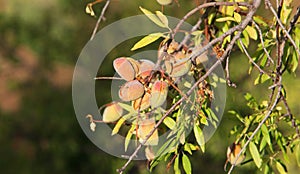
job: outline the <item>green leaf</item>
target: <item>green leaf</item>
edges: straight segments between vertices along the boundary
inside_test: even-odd
[[[136,112],[132,106],[124,103],[118,103],[121,107],[131,113],[136,113]]]
[[[153,33],[151,34],[150,34],[144,37],[134,45],[131,49],[131,51],[133,51],[146,46],[154,42],[160,38],[161,37],[166,37],[161,33]]]
[[[141,11],[153,22],[157,25],[163,28],[167,28],[167,26],[165,26],[165,24],[155,15],[151,12],[146,9],[145,9],[141,7],[140,6]]]
[[[186,174],[191,174],[192,172],[191,164],[189,159],[188,156],[183,153],[182,156],[182,158],[183,168]]]
[[[295,155],[298,166],[300,167],[300,141],[298,141],[298,143],[296,145],[294,153]]]
[[[287,172],[285,168],[281,162],[277,161],[276,162],[276,167],[280,174],[287,174]]]
[[[260,168],[262,164],[262,160],[260,156],[260,154],[255,144],[253,143],[255,142],[250,142],[249,144],[249,148],[251,156],[252,156],[255,163],[258,168]]]
[[[249,37],[253,39],[253,40],[257,40],[258,37],[257,32],[255,28],[251,26],[247,26],[245,29],[249,35]]]
[[[198,127],[195,123],[194,128],[194,133],[196,140],[200,147],[203,153],[205,152],[205,141],[203,133],[199,126]]]
[[[176,159],[175,157],[174,168],[174,173],[177,174],[181,174],[181,171],[179,167],[179,155],[177,155]]]
[[[184,151],[188,152],[191,156],[192,154],[192,152],[190,147],[188,143],[185,143],[184,147]]]
[[[271,140],[268,128],[267,127],[264,123],[261,128],[263,136],[265,137],[268,144],[268,145],[272,146]]]
[[[263,83],[270,79],[270,77],[266,74],[259,74],[259,76],[255,79],[254,84],[255,85]]]
[[[166,126],[172,130],[173,130],[176,124],[176,123],[172,118],[168,117],[166,117],[163,121],[163,122]]]

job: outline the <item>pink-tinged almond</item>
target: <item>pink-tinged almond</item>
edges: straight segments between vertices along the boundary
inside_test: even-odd
[[[127,58],[127,59],[131,64],[135,72],[135,76],[136,75],[139,73],[140,67],[140,62],[132,58],[128,57]]]
[[[122,108],[117,102],[114,102],[110,104],[104,109],[103,116],[103,121],[106,122],[112,122],[116,121],[121,117],[123,113],[123,109]]]
[[[124,57],[122,57],[115,59],[113,62],[113,64],[114,68],[119,75],[124,79],[127,81],[133,80],[135,77],[136,73],[134,68],[128,59]]]
[[[155,65],[152,61],[144,59],[142,59],[138,62],[140,62],[140,66],[139,73],[138,75],[143,79],[144,79],[149,76],[150,76],[151,73],[155,66]]]
[[[146,92],[143,97],[140,98],[136,100],[134,100],[132,104],[133,104],[133,108],[136,110],[140,109],[141,111],[146,109],[150,107],[150,100],[151,94],[147,92]]]
[[[139,140],[141,143],[145,140],[146,140],[147,135],[154,129],[156,123],[154,119],[145,119],[147,120],[142,120],[139,124],[138,130],[138,134]],[[159,140],[157,128],[152,135],[149,138],[144,145],[153,145],[151,146],[157,145]]]
[[[151,89],[151,93],[150,104],[152,108],[156,108],[162,105],[166,100],[168,92],[168,86],[167,82],[158,80],[154,82]]]
[[[124,101],[132,101],[137,99],[141,97],[144,93],[144,86],[137,80],[127,81],[123,86],[122,85],[119,91],[119,97]]]

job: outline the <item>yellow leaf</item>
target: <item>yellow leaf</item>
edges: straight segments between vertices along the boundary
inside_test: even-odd
[[[234,17],[235,21],[239,23],[240,21],[241,23],[241,17],[239,13],[234,12]]]
[[[161,37],[163,37],[165,36],[161,33],[154,33],[150,34],[146,36],[136,43],[131,49],[131,51],[133,51],[148,45],[153,42],[157,40]]]
[[[168,26],[168,20],[166,16],[161,12],[160,11],[156,11],[156,14],[158,17],[167,28]]]
[[[91,15],[93,18],[95,15],[95,14],[93,10],[91,5],[87,4],[89,5],[87,5],[85,10],[87,14]]]
[[[253,39],[253,40],[257,40],[257,36],[258,38],[257,34],[256,29],[250,26],[247,26],[245,29],[249,35],[249,37]]]
[[[119,120],[112,131],[111,135],[114,135],[118,133],[119,131],[119,130],[125,121],[125,119],[124,118],[120,118]]]
[[[232,21],[236,21],[235,18],[231,17],[223,17],[216,19],[216,22],[221,22]]]
[[[167,28],[167,26],[165,26],[165,24],[155,15],[151,12],[146,9],[145,9],[141,7],[140,6],[141,11],[152,21],[157,25],[163,28]]]

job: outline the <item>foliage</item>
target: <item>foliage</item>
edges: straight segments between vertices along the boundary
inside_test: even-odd
[[[150,171],[161,161],[168,161],[168,168],[173,164],[175,173],[192,173],[192,169],[188,154],[192,155],[194,151],[200,150],[205,153],[205,140],[202,131],[203,126],[208,125],[216,126],[219,121],[210,105],[214,97],[212,82],[209,82],[208,76],[213,74],[213,68],[204,71],[202,65],[212,53],[217,59],[214,66],[225,60],[226,79],[218,79],[227,82],[228,86],[236,86],[231,81],[229,71],[230,52],[236,47],[249,59],[249,74],[256,70],[260,72],[252,85],[268,84],[270,97],[259,104],[249,92],[245,96],[247,105],[253,112],[248,115],[241,115],[234,111],[229,111],[241,122],[232,129],[231,134],[237,138],[228,149],[227,160],[232,165],[228,173],[231,173],[234,167],[243,163],[247,149],[257,168],[267,173],[271,173],[276,170],[280,173],[287,173],[285,164],[289,159],[287,152],[291,150],[295,154],[299,166],[300,142],[299,122],[291,112],[287,102],[285,86],[282,84],[283,74],[288,73],[295,73],[298,65],[300,38],[300,28],[296,23],[300,13],[299,8],[296,13],[292,15],[292,0],[280,1],[276,12],[270,1],[266,0],[265,4],[273,14],[273,19],[266,19],[256,13],[257,8],[261,6],[261,1],[257,0],[252,3],[242,1],[236,2],[208,2],[197,6],[186,14],[174,29],[170,28],[168,24],[168,17],[161,11],[152,12],[140,6],[141,11],[157,26],[169,29],[168,33],[150,33],[135,44],[130,50],[133,51],[145,47],[163,37],[163,39],[158,50],[157,63],[149,60],[137,60],[127,57],[116,58],[114,62],[114,68],[123,79],[127,81],[119,90],[119,96],[125,102],[131,102],[131,104],[117,103],[129,113],[122,116],[103,112],[103,117],[111,116],[118,119],[112,134],[117,133],[125,121],[132,125],[127,131],[125,150],[127,149],[129,139],[135,134],[135,138],[139,139],[140,143],[135,152],[139,150],[141,146],[146,145],[149,149],[145,151],[147,157],[150,162]],[[199,19],[194,25],[191,31],[185,31],[185,37],[181,42],[174,39],[183,21],[200,11]],[[149,151],[158,144],[158,134],[162,134],[169,130],[168,135],[169,139],[158,149]],[[295,129],[291,132],[282,131],[280,127],[283,123]],[[191,83],[187,80],[181,85],[182,79],[190,79],[195,78],[195,84]],[[126,169],[127,163],[119,170],[120,174]],[[162,106],[165,102],[168,106],[166,110]],[[95,122],[92,118],[91,123],[94,127]],[[142,125],[147,122],[147,129]],[[210,52],[208,47],[214,47]],[[256,49],[252,54],[252,47]],[[178,165],[182,163],[182,168]]]

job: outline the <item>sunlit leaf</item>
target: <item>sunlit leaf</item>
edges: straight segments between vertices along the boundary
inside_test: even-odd
[[[235,18],[231,17],[220,17],[222,18],[218,18],[217,17],[216,22],[221,22],[232,21],[236,21]]]
[[[124,118],[120,118],[119,120],[115,125],[112,131],[111,135],[114,135],[118,133],[121,127],[125,121],[125,119]]]
[[[125,151],[127,151],[129,143],[130,143],[131,139],[131,138],[136,127],[137,126],[133,124],[129,130],[125,138],[125,142],[124,147],[125,145]]]
[[[191,174],[192,172],[191,164],[189,159],[188,156],[183,153],[182,156],[182,160],[183,168],[186,174]]]
[[[156,11],[156,14],[158,17],[167,28],[169,27],[168,24],[169,26],[168,19],[161,11]]]
[[[253,39],[253,40],[257,40],[258,37],[257,32],[255,28],[251,26],[247,26],[245,29],[249,35],[249,37]]]
[[[152,43],[157,40],[161,37],[163,37],[165,36],[161,33],[154,33],[150,34],[144,37],[134,45],[131,49],[131,51],[133,51],[146,46]]]
[[[255,144],[253,143],[255,142],[250,142],[249,144],[249,148],[251,156],[252,156],[255,163],[258,168],[260,168],[262,163],[262,158],[261,160],[260,154]]]
[[[90,16],[95,17],[95,14],[93,10],[91,5],[89,3],[86,7],[85,12],[90,15]]]
[[[276,167],[280,174],[287,174],[287,172],[285,168],[281,162],[277,161],[276,162]]]
[[[235,21],[239,23],[240,21],[241,23],[241,15],[238,13],[234,12],[233,16],[234,16]]]
[[[179,155],[177,155],[176,159],[175,157],[174,166],[174,170],[175,174],[181,174],[181,171],[179,167]]]
[[[165,26],[165,24],[155,15],[151,12],[146,9],[145,9],[141,7],[140,6],[141,11],[153,22],[157,25],[163,28],[167,28],[167,26]]]
[[[172,118],[168,117],[166,117],[163,121],[163,122],[169,129],[173,130],[176,124],[176,123]]]
[[[203,153],[205,152],[205,141],[203,133],[199,126],[195,125],[194,126],[194,133],[196,140],[200,147]]]

